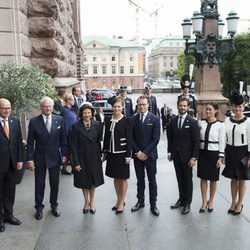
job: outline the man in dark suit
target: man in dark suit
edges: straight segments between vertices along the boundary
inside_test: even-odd
[[[157,106],[157,102],[156,97],[152,95],[152,89],[150,85],[146,85],[145,90],[145,95],[148,96],[149,102],[149,104],[148,111],[152,112],[154,115],[159,116],[159,114]]]
[[[171,162],[173,159],[176,173],[177,181],[178,181],[179,197],[178,201],[173,205],[171,206],[171,210],[179,207],[183,207],[182,214],[186,214],[190,212],[190,205],[192,201],[193,186],[192,177],[192,169],[195,164],[198,157],[199,149],[199,129],[197,121],[193,118],[187,113],[188,109],[188,100],[184,97],[178,98],[177,104],[179,115],[172,119],[167,129],[168,143],[168,158]]]
[[[83,103],[84,101],[82,94],[82,91],[80,87],[73,87],[72,89],[72,93],[74,97],[74,99],[75,101],[73,106],[72,107],[77,115],[79,109]]]
[[[134,115],[132,99],[128,97],[127,96],[127,87],[125,86],[121,86],[120,89],[120,95],[122,99],[124,102],[123,114],[127,117],[132,117]]]
[[[20,225],[22,222],[13,216],[13,207],[15,198],[16,178],[16,171],[22,169],[23,165],[23,158],[22,137],[20,123],[16,118],[10,116],[11,112],[11,104],[7,99],[1,98],[0,101],[0,166],[0,232],[5,232],[5,226],[4,222],[9,223],[13,225]]]
[[[62,115],[63,107],[65,106],[65,102],[64,100],[66,93],[66,89],[64,88],[60,88],[58,91],[58,98],[54,101],[54,105],[53,114]]]
[[[134,163],[137,180],[137,197],[138,201],[134,207],[132,207],[131,211],[134,212],[145,206],[144,200],[145,200],[144,192],[145,190],[145,168],[147,173],[149,184],[150,208],[151,212],[156,216],[159,216],[159,211],[156,205],[157,197],[157,192],[156,171],[157,173],[156,162],[158,157],[157,150],[157,145],[159,141],[160,137],[160,119],[152,113],[148,111],[149,103],[147,96],[140,96],[137,101],[138,109],[139,113],[132,118],[133,142],[133,153]]]
[[[63,118],[52,114],[54,103],[52,99],[48,97],[43,97],[40,102],[40,106],[42,114],[35,117],[30,120],[27,144],[27,154],[28,166],[31,170],[35,170],[35,210],[36,208],[35,218],[38,220],[42,219],[42,212],[44,205],[42,204],[44,196],[46,171],[48,168],[49,175],[51,212],[56,217],[60,216],[57,200],[58,196],[59,184],[60,164],[66,160],[67,151],[66,144],[66,137],[64,127]]]

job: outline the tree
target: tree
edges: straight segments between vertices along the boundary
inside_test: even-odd
[[[235,51],[222,56],[222,61],[220,69],[221,69],[221,81],[223,85],[223,93],[227,98],[230,94],[231,90],[239,87],[239,81],[244,81],[245,85],[250,84],[250,34],[242,34],[235,37]]]
[[[11,103],[12,107],[12,111],[15,115],[19,115],[31,110],[31,108],[38,108],[40,99],[44,96],[49,96],[53,98],[56,96],[56,93],[52,78],[48,75],[42,72],[38,68],[31,66],[25,66],[19,67],[13,64],[2,64],[0,67],[0,98],[4,98],[8,99]]]
[[[189,72],[189,65],[192,64],[194,65],[195,63],[195,59],[194,57],[190,55],[186,55],[183,53],[181,53],[178,57],[178,72],[177,70],[178,79],[180,80],[181,78],[184,74]],[[195,72],[193,72],[193,77],[195,74]]]

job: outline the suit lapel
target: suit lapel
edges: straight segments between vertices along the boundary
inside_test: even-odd
[[[90,131],[89,131],[86,129],[84,124],[82,123],[84,122],[80,122],[79,124],[80,132],[86,137],[90,140],[92,140],[91,133],[92,128],[93,130],[92,126],[93,128],[93,124],[91,124]]]
[[[13,132],[15,128],[14,127],[14,121],[10,116],[8,120],[9,132],[9,137],[10,141],[14,141],[12,140],[13,136]]]
[[[42,114],[39,116],[38,124],[42,130],[44,130],[47,135],[49,135],[49,134],[45,125]]]
[[[55,115],[52,115],[51,128],[50,134],[51,134],[57,129],[59,124],[58,125],[58,120],[57,120]]]

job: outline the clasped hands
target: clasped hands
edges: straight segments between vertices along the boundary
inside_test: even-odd
[[[135,154],[139,160],[144,161],[146,161],[148,157],[147,156],[147,155],[140,151],[136,153]]]

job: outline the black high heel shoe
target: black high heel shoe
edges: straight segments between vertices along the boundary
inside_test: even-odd
[[[209,200],[207,203],[208,212],[211,213],[212,213],[214,209],[212,208],[208,208]]]
[[[89,211],[89,209],[84,209],[83,207],[83,214],[87,214]]]
[[[123,205],[123,210],[117,210],[116,208],[116,214],[118,214],[123,213],[125,205],[125,201]]]
[[[115,207],[114,205],[112,208],[112,211],[116,211],[117,209],[116,205]],[[124,205],[125,207],[125,203],[124,201]]]
[[[233,213],[234,216],[241,214],[241,213],[243,209],[243,205],[242,203],[241,210],[239,212],[235,211]]]
[[[229,213],[227,214],[234,214],[235,211],[233,209],[229,208],[227,212]]]

